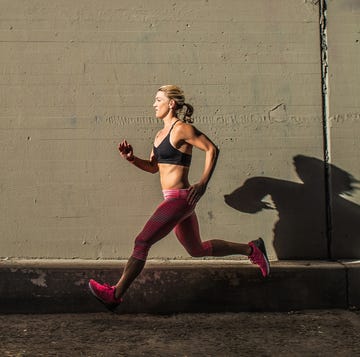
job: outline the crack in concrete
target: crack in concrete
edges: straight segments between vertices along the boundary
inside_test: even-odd
[[[286,107],[284,103],[279,103],[279,104],[275,106],[271,109],[268,112],[268,120],[271,121],[271,113],[275,111],[281,107],[283,107],[283,108],[286,113]]]

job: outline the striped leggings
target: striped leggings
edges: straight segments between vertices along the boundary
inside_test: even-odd
[[[212,246],[210,241],[202,242],[200,237],[198,221],[194,211],[195,207],[188,204],[187,199],[189,192],[187,189],[172,189],[170,190],[163,190],[164,200],[157,208],[135,240],[134,250],[131,256],[137,259],[145,261],[151,246],[169,234],[173,229],[177,237],[180,242],[191,256],[195,257],[212,256]]]

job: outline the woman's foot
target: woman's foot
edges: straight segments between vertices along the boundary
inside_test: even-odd
[[[94,296],[96,298],[102,303],[111,311],[114,311],[116,308],[123,300],[122,298],[116,298],[115,295],[115,286],[111,286],[107,284],[101,284],[92,279],[89,282],[89,288],[91,292]]]
[[[264,277],[268,276],[270,272],[270,263],[268,259],[264,242],[262,238],[258,238],[257,240],[254,240],[249,243],[249,245],[252,249],[252,253],[248,256],[250,260],[253,264],[257,264],[260,268],[263,276]]]

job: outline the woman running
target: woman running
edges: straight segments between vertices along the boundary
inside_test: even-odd
[[[204,194],[215,167],[219,151],[209,138],[192,125],[192,119],[193,107],[185,102],[184,92],[178,87],[173,85],[164,85],[157,91],[154,104],[156,118],[162,120],[164,126],[156,135],[149,160],[145,160],[135,156],[132,146],[125,140],[119,145],[120,155],[130,163],[147,172],[154,173],[159,173],[164,200],[157,208],[135,240],[133,252],[126,265],[122,275],[116,285],[101,284],[92,279],[89,283],[89,287],[93,295],[112,311],[122,300],[123,296],[131,284],[143,269],[151,246],[166,236],[173,230],[180,242],[191,256],[196,257],[214,256],[219,257],[237,254],[248,256],[251,262],[259,266],[264,277],[269,274],[270,266],[263,240],[259,238],[246,244],[217,240],[201,241],[197,217],[194,210],[197,203]],[[188,178],[193,146],[205,152],[205,163],[201,179],[196,183],[190,184]]]

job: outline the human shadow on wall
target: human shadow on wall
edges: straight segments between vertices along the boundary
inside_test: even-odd
[[[328,248],[326,211],[325,174],[325,166],[324,162],[316,158],[298,155],[293,158],[295,170],[302,182],[300,183],[266,177],[254,177],[246,180],[244,184],[225,197],[225,202],[230,206],[238,211],[253,214],[268,209],[276,209],[279,218],[274,227],[273,245],[278,259],[352,259],[360,258],[360,206],[346,199],[343,195],[350,195],[358,188],[354,185],[359,182],[350,174],[333,165],[329,165],[331,176],[331,204],[332,210],[331,240],[330,251]],[[269,194],[273,202],[273,206],[264,200]]]

